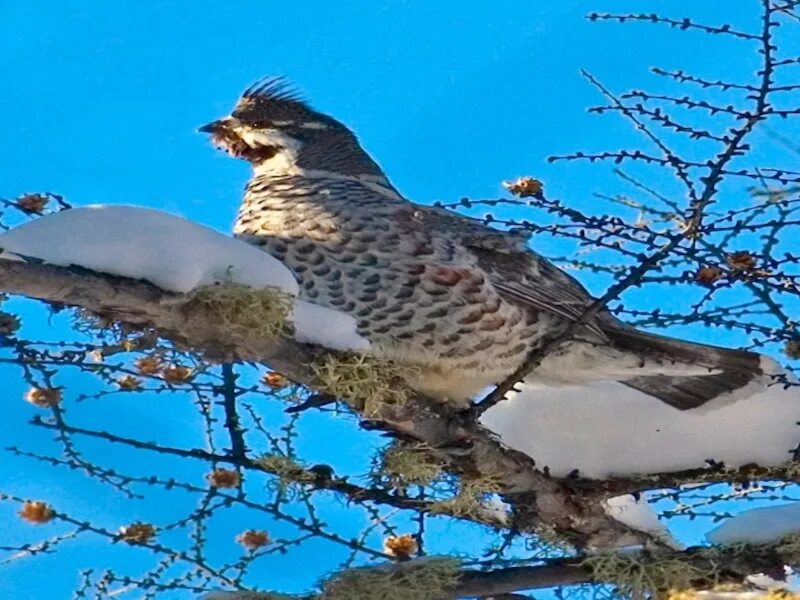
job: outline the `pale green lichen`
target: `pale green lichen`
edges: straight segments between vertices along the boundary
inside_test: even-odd
[[[286,483],[291,483],[307,481],[312,481],[314,478],[313,474],[305,470],[303,466],[289,457],[277,454],[266,454],[253,461],[267,472],[277,476]]]
[[[319,600],[440,600],[448,590],[454,587],[459,581],[459,562],[452,558],[428,557],[402,563],[393,563],[374,567],[350,569],[336,574],[322,584],[323,590]]]
[[[228,328],[233,334],[243,338],[267,339],[277,337],[283,333],[293,304],[293,297],[275,288],[255,289],[240,284],[226,283],[226,284],[203,287],[190,292],[182,304],[203,307],[207,314]]]
[[[795,567],[800,565],[800,534],[791,534],[781,538],[774,543],[774,548],[776,552],[786,563],[788,565]]]
[[[752,474],[751,478],[760,480],[771,479],[790,481],[795,481],[800,480],[800,461],[794,460],[775,465],[763,467],[758,467],[756,472]],[[738,469],[734,468],[724,469],[733,476],[738,475]]]
[[[773,557],[777,555],[786,565],[793,566],[800,565],[800,534],[790,534],[777,539],[763,543],[738,542],[709,548],[706,553],[712,557],[715,553],[730,556],[764,556]]]
[[[785,462],[767,466],[751,464],[740,467],[718,467],[710,468],[703,471],[693,470],[690,474],[685,476],[681,485],[708,483],[731,484],[738,482],[773,480],[796,482],[800,481],[800,460],[790,460]],[[659,476],[653,475],[640,478],[639,485],[644,486],[659,483]]]
[[[537,539],[537,552],[545,556],[554,556],[552,557],[562,556],[566,553],[571,554],[575,552],[575,548],[554,526],[547,524],[540,524],[535,528],[534,533]]]
[[[690,589],[700,581],[716,584],[718,575],[712,560],[707,571],[688,561],[674,556],[657,557],[653,556],[645,557],[641,554],[603,552],[587,558],[581,564],[591,569],[595,579],[615,586],[622,595],[637,600],[665,594],[670,590]]]
[[[369,417],[378,417],[383,406],[401,404],[408,399],[408,390],[402,382],[417,372],[417,368],[398,365],[390,361],[364,355],[341,355],[330,353],[310,366],[315,376],[316,386],[321,390],[335,397],[343,400]]]
[[[484,520],[487,512],[486,505],[487,495],[499,492],[501,488],[500,482],[495,479],[489,477],[481,479],[472,479],[462,478],[458,492],[453,498],[432,503],[430,510],[430,514],[442,514],[480,520]]]
[[[775,555],[788,566],[800,564],[800,534],[792,534],[771,542],[761,544],[743,543],[709,547],[697,552],[691,557],[669,554],[618,553],[604,552],[587,558],[581,563],[592,571],[595,579],[616,586],[622,595],[636,599],[652,597],[666,597],[676,600],[690,598],[684,594],[694,594],[694,589],[701,587],[724,592],[724,586],[720,586],[720,569],[735,562],[737,557],[768,557],[774,560]]]
[[[460,577],[458,560],[445,557],[428,557],[402,563],[389,563],[373,567],[354,568],[336,573],[320,585],[322,592],[312,596],[299,596],[278,594],[270,592],[239,591],[233,592],[214,592],[207,596],[207,600],[298,600],[302,597],[306,600],[402,600],[440,600],[448,590],[456,586]]]
[[[417,443],[394,442],[383,449],[379,461],[379,474],[387,478],[392,486],[400,488],[410,485],[429,485],[443,474],[443,464],[433,456],[430,447],[425,444]]]
[[[800,339],[795,338],[787,341],[784,347],[784,352],[786,356],[792,359],[800,359]]]
[[[288,498],[295,498],[303,486],[314,482],[318,476],[291,458],[280,454],[265,454],[253,461],[265,471],[276,477],[267,483],[267,488],[282,496],[286,494]]]
[[[796,460],[792,460],[777,467],[774,470],[780,469],[783,477],[788,480],[796,481],[800,480],[800,461]]]

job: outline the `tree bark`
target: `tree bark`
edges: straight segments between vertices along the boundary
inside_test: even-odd
[[[554,479],[538,470],[532,458],[503,446],[468,413],[457,413],[430,399],[415,394],[407,403],[384,406],[373,425],[404,437],[424,442],[455,472],[468,477],[497,482],[500,495],[513,507],[514,519],[510,526],[523,531],[554,530],[577,547],[611,547],[635,544],[657,544],[648,534],[630,529],[605,514],[600,501],[609,494],[601,483]],[[315,384],[310,364],[324,353],[322,349],[298,343],[289,338],[255,339],[243,328],[225,324],[208,313],[206,307],[187,296],[165,291],[145,282],[99,273],[76,267],[61,267],[38,263],[0,261],[0,290],[53,303],[86,309],[111,320],[153,330],[160,336],[183,348],[200,353],[208,360],[221,362],[250,361],[265,364],[295,381],[313,388]],[[615,493],[620,493],[624,486],[618,481],[613,485]]]

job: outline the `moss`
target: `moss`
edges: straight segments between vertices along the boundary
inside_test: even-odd
[[[255,289],[239,284],[228,283],[223,285],[208,286],[192,291],[187,297],[183,304],[201,305],[209,315],[245,338],[274,338],[282,334],[293,303],[293,297],[275,288]]]
[[[800,565],[800,534],[791,534],[780,539],[774,543],[774,548],[777,554],[790,566],[796,566]]]
[[[795,481],[800,481],[800,460],[792,460],[792,461],[785,463],[784,469],[786,478]]]
[[[764,468],[764,472],[760,474],[759,479],[765,479],[774,478],[780,480],[795,481],[800,480],[800,461],[796,460],[791,460],[781,464]]]
[[[705,553],[711,558],[723,556],[727,558],[739,556],[746,556],[767,557],[773,561],[776,556],[786,564],[792,566],[800,565],[800,534],[790,534],[776,540],[758,544],[742,542],[708,548]]]
[[[286,499],[296,499],[304,486],[316,480],[317,475],[289,457],[277,454],[266,454],[253,461],[267,472],[276,477],[268,481],[266,485],[268,489],[282,497],[286,495]]]
[[[542,553],[543,555],[556,557],[566,554],[573,554],[575,551],[575,546],[565,539],[565,536],[558,531],[554,526],[547,524],[541,524],[535,528],[534,532],[537,542],[536,547],[538,552]]]
[[[388,477],[393,487],[403,487],[407,485],[429,485],[442,475],[442,463],[432,455],[430,447],[424,444],[418,444],[395,442],[384,448],[380,460],[380,473]]]
[[[714,593],[732,592],[719,584],[718,566],[725,568],[736,562],[736,556],[766,556],[774,560],[775,554],[788,565],[800,564],[800,534],[794,534],[766,544],[752,544],[742,543],[704,548],[699,555],[705,568],[678,556],[664,556],[636,554],[603,553],[585,559],[582,564],[590,568],[597,580],[617,586],[622,594],[635,598],[642,598],[652,595],[678,600],[692,600],[696,598],[712,599],[712,592],[703,592],[702,596],[692,589],[700,583],[711,587]],[[778,595],[775,599],[787,597]]]
[[[800,359],[800,339],[792,339],[787,341],[784,347],[784,352],[787,357],[794,359]]]
[[[380,415],[382,406],[406,402],[409,392],[402,381],[414,374],[417,368],[398,365],[390,361],[364,355],[341,355],[330,353],[320,360],[310,366],[315,376],[317,386],[323,391],[343,400],[369,417],[376,417]]]
[[[316,600],[419,600],[439,600],[447,590],[455,586],[459,580],[459,562],[455,559],[449,558],[429,557],[401,563],[390,563],[374,567],[349,569],[335,574],[329,579],[321,584],[322,592],[312,597]],[[286,595],[269,592],[238,591],[234,592],[214,592],[206,596],[204,600],[299,600],[299,596]],[[302,596],[308,600],[311,596]]]
[[[20,319],[15,315],[0,311],[0,335],[13,335],[20,327]]]
[[[459,563],[456,559],[432,557],[401,563],[393,563],[376,567],[352,569],[338,573],[324,583],[320,600],[410,600],[440,600],[447,590],[455,586],[459,579]]]
[[[500,491],[501,487],[499,482],[493,478],[477,479],[469,479],[463,478],[457,495],[452,498],[434,503],[430,510],[431,514],[443,514],[468,518],[480,519],[486,516],[486,495]]]
[[[254,462],[268,472],[280,477],[286,483],[308,481],[313,480],[313,475],[305,470],[304,467],[292,459],[283,455],[273,454],[267,454],[258,458]]]
[[[620,594],[635,599],[640,599],[668,594],[670,590],[681,590],[690,589],[700,581],[716,583],[718,577],[716,568],[712,566],[705,570],[677,557],[667,556],[661,557],[607,552],[585,558],[582,564],[590,569],[598,581],[606,582],[618,588]],[[710,566],[715,563],[709,561]]]
[[[751,464],[740,467],[717,467],[708,469],[704,472],[692,472],[690,478],[684,483],[732,483],[746,481],[762,481],[771,479],[783,481],[800,481],[800,460],[790,460],[783,463],[769,466],[763,466]]]

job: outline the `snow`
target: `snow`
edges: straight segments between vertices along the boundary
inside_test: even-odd
[[[482,503],[483,514],[492,521],[502,526],[508,526],[510,522],[511,507],[507,503],[506,504],[498,494],[492,494],[489,498]]]
[[[525,382],[520,391],[487,411],[481,418],[482,424],[499,436],[505,444],[532,457],[540,468],[549,467],[552,476],[562,477],[577,469],[582,476],[600,479],[616,476],[670,472],[708,466],[707,459],[722,462],[731,467],[754,463],[766,466],[781,464],[790,459],[790,451],[800,443],[800,387],[785,389],[778,385],[762,388],[760,393],[732,402],[714,402],[714,406],[692,411],[679,411],[645,394],[616,382],[601,381],[580,386],[548,386]]]
[[[676,549],[683,548],[672,536],[665,525],[660,521],[655,511],[642,495],[637,499],[632,493],[606,499],[603,503],[605,513],[621,523],[637,531],[641,531],[649,534],[658,540]]]
[[[744,542],[755,543],[767,543],[791,534],[800,534],[800,501],[794,503],[777,506],[762,507],[744,511],[727,520],[707,534],[708,541],[715,544],[728,544]]]
[[[200,287],[229,283],[245,285],[255,289],[276,288],[292,296],[297,296],[299,289],[296,279],[289,269],[263,250],[209,228],[161,211],[131,206],[94,205],[62,211],[38,218],[0,235],[0,259],[13,260],[38,259],[46,263],[62,266],[79,266],[94,271],[147,281],[164,290],[185,293]],[[370,344],[356,333],[356,321],[350,316],[331,309],[297,300],[291,317],[297,340],[339,350],[365,350]]]
[[[297,342],[319,345],[329,349],[348,351],[367,350],[371,344],[366,339],[356,333],[356,324],[355,319],[343,313],[329,308],[303,301],[296,301],[291,319],[295,330],[294,337]]]
[[[789,583],[785,580],[777,580],[766,574],[760,573],[748,575],[745,579],[746,583],[763,590],[786,588]],[[790,574],[791,569],[785,569],[790,572],[786,574]]]
[[[263,251],[206,227],[164,212],[139,207],[95,205],[63,211],[35,219],[0,236],[2,258],[13,259],[13,255],[38,258],[47,263],[63,266],[75,265],[96,271],[149,281],[162,289],[185,293],[198,287],[227,282],[249,285],[254,288],[276,287],[291,295],[298,295],[298,285],[292,273],[281,263]]]

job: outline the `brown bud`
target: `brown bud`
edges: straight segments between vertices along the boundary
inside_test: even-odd
[[[543,190],[543,184],[541,181],[531,177],[521,177],[514,182],[504,182],[503,185],[511,194],[521,198],[541,195]]]
[[[62,397],[60,389],[54,388],[45,388],[33,387],[26,392],[25,397],[26,401],[40,408],[51,408],[58,405],[61,401]]]
[[[406,560],[417,554],[419,549],[418,544],[413,535],[408,534],[397,536],[390,536],[385,539],[383,545],[385,553],[391,556],[402,560]]]
[[[135,361],[135,366],[139,373],[146,375],[155,375],[161,370],[161,360],[156,356],[146,356],[140,358]]]
[[[756,259],[749,251],[740,251],[726,255],[726,262],[730,268],[739,271],[744,271],[753,269],[756,264]]]
[[[287,378],[281,374],[275,372],[271,372],[264,375],[261,380],[262,383],[269,388],[277,390],[287,386],[289,382]]]
[[[151,540],[155,534],[155,529],[153,525],[146,523],[137,522],[120,528],[119,533],[120,539],[130,544],[144,544]]]
[[[787,357],[794,359],[800,359],[800,338],[796,339],[790,340],[785,344],[784,351]]]
[[[140,389],[142,383],[140,379],[132,375],[125,375],[116,380],[119,387],[123,390],[130,391]]]
[[[30,214],[41,214],[48,203],[50,199],[46,196],[41,194],[26,194],[17,198],[16,203],[17,207],[24,212]]]
[[[22,519],[35,524],[43,524],[48,522],[54,517],[54,512],[50,506],[44,502],[40,501],[27,501],[22,505],[22,509],[18,514]]]
[[[254,550],[258,548],[269,544],[271,541],[267,532],[258,530],[247,530],[240,534],[236,539],[237,542],[242,545],[251,550]]]
[[[162,378],[169,383],[184,383],[190,380],[193,372],[191,368],[180,365],[171,365],[162,369],[161,374]]]
[[[235,471],[223,469],[216,469],[209,473],[206,477],[211,486],[218,488],[236,488],[239,484],[241,480],[239,473]]]
[[[724,273],[721,268],[714,266],[704,266],[697,271],[695,275],[695,281],[705,285],[710,285],[722,278]]]
[[[0,335],[9,335],[14,333],[20,328],[20,321],[17,316],[4,312],[0,312]]]

